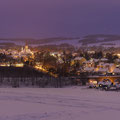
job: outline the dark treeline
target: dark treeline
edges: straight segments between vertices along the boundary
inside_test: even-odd
[[[56,87],[54,88],[62,87],[70,85],[76,85],[80,82],[75,80],[77,79],[70,77],[72,78],[64,77],[60,76],[60,77],[55,78],[49,75],[36,70],[32,68],[28,67],[24,66],[26,67],[21,68],[13,67],[0,67],[0,87],[4,86],[8,87],[6,86],[13,87],[38,87],[42,88],[47,87]]]

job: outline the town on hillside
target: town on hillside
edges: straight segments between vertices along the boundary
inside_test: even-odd
[[[63,44],[65,45],[61,45],[51,46],[52,45],[38,47],[30,46],[26,43],[24,46],[18,47],[1,48],[0,51],[0,81],[1,85],[11,85],[14,87],[18,87],[22,85],[33,86],[45,87],[49,86],[56,87],[61,87],[71,85],[86,85],[90,84],[92,86],[90,87],[94,87],[101,81],[109,81],[113,84],[115,84],[116,80],[118,83],[120,80],[120,48],[112,48],[91,47],[86,47],[84,46],[79,48],[75,48],[74,46]]]

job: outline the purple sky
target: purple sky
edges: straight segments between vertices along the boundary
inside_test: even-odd
[[[70,36],[77,37],[83,35],[99,33],[112,34],[120,34],[120,0],[0,0],[0,37],[34,37],[36,38],[43,37]]]

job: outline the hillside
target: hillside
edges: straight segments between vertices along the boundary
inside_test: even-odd
[[[21,46],[25,45],[26,41],[30,46],[37,46],[52,45],[56,45],[67,44],[79,47],[82,46],[95,46],[112,47],[120,47],[120,35],[112,35],[100,34],[96,34],[94,35],[89,35],[79,38],[81,37],[64,37],[48,38],[41,39],[25,38],[0,38],[0,45],[1,47],[6,46],[4,47],[8,46],[12,46],[10,47],[21,45]]]

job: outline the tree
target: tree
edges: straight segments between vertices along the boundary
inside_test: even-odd
[[[108,60],[108,62],[113,63],[114,62],[113,55],[112,53],[108,53],[107,52],[106,57]]]
[[[48,69],[52,68],[56,68],[57,62],[57,57],[56,59],[53,55],[52,57],[48,52],[44,57],[43,66]]]
[[[86,51],[84,55],[85,57],[85,59],[90,60],[90,57],[88,53]]]
[[[101,50],[100,52],[95,52],[95,55],[94,53],[93,58],[99,59],[103,58],[103,54]]]
[[[88,81],[88,73],[86,72],[81,72],[80,74],[80,78],[82,85],[86,85],[86,84]]]

